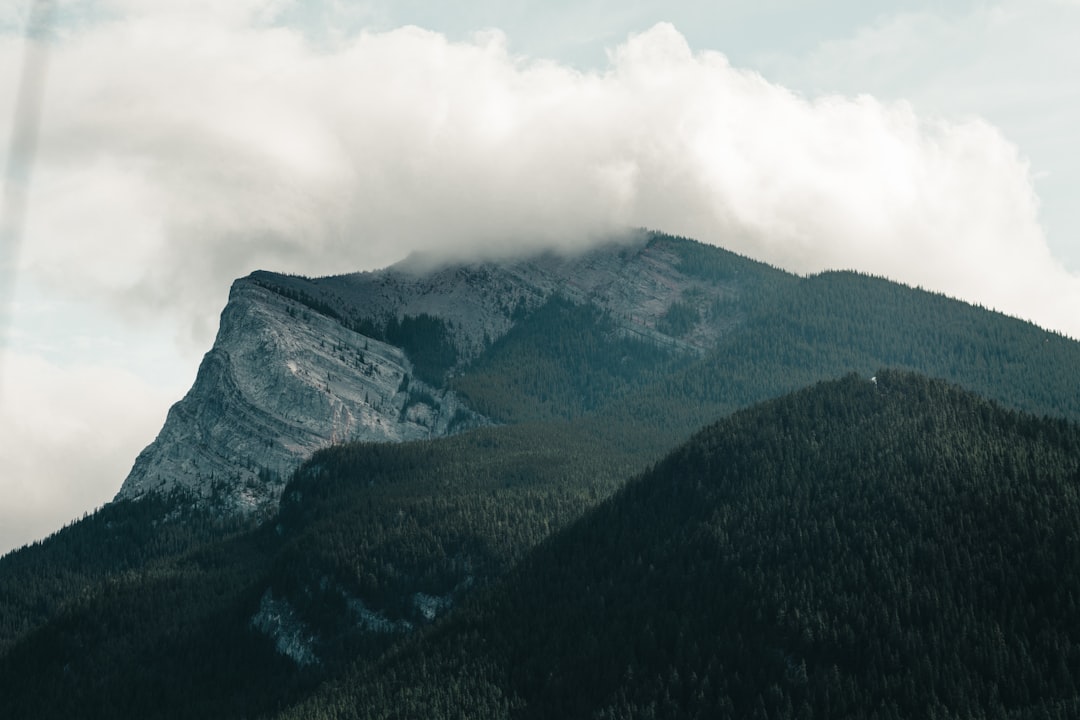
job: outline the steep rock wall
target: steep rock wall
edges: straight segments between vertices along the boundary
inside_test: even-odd
[[[425,385],[411,376],[412,366],[402,350],[349,330],[341,324],[246,278],[234,282],[213,348],[205,355],[192,388],[170,411],[159,436],[139,456],[116,498],[137,498],[148,492],[183,491],[197,498],[219,502],[236,511],[249,512],[276,501],[291,471],[314,451],[331,443],[357,440],[401,441],[445,435],[452,430],[484,422],[460,403],[452,393]]]

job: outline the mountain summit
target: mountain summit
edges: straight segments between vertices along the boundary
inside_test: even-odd
[[[275,503],[291,470],[319,447],[347,441],[403,441],[442,436],[491,421],[468,407],[448,386],[447,378],[474,360],[519,322],[554,296],[593,306],[614,319],[614,331],[689,354],[708,350],[738,320],[737,313],[715,310],[730,306],[742,287],[734,275],[726,281],[700,278],[684,269],[684,259],[671,244],[638,237],[572,257],[547,254],[522,260],[449,265],[421,271],[413,259],[384,270],[315,279],[259,271],[234,282],[214,345],[203,360],[193,387],[171,410],[158,438],[140,454],[116,499],[135,499],[149,492],[168,493],[178,491],[245,513]]]
[[[258,272],[235,282],[217,337],[189,394],[173,408],[157,440],[141,454],[115,502],[35,545],[0,558],[0,717],[645,717],[1076,717],[1076,508],[1080,343],[1021,321],[927,292],[844,271],[801,278],[691,240],[650,233],[571,258],[554,255],[433,267],[412,260],[378,272],[313,279]]]
[[[206,354],[193,387],[171,410],[158,438],[140,454],[116,499],[177,492],[235,515],[273,507],[293,469],[318,448],[349,441],[403,441],[438,437],[486,424],[522,420],[510,406],[557,415],[622,402],[619,412],[642,412],[656,423],[641,441],[673,443],[717,414],[852,370],[868,373],[881,366],[904,367],[947,379],[1025,409],[1080,418],[1080,392],[1073,381],[1080,345],[1031,325],[939,296],[853,273],[828,273],[803,279],[714,247],[655,233],[643,233],[572,256],[545,254],[519,259],[428,266],[412,258],[384,270],[313,279],[258,271],[234,283],[213,348]]]

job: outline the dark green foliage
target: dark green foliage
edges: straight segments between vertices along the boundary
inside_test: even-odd
[[[650,343],[621,335],[613,320],[595,307],[575,304],[556,295],[516,325],[451,383],[477,411],[501,421],[514,422],[539,419],[572,419],[588,413],[660,378],[684,362],[667,351]]]
[[[405,315],[400,321],[393,317],[387,323],[380,339],[402,348],[406,353],[413,364],[416,375],[419,379],[436,386],[442,385],[444,374],[457,363],[457,350],[451,338],[451,331],[440,318],[425,314],[414,316]]]
[[[22,637],[0,662],[0,717],[242,717],[303,696],[311,685],[362,659],[372,661],[402,637],[402,630],[375,632],[359,623],[349,603],[357,600],[392,623],[428,624],[412,600],[418,591],[458,603],[471,588],[485,586],[508,571],[530,548],[617,488],[620,480],[641,468],[641,461],[605,451],[595,436],[556,425],[527,424],[486,429],[436,441],[396,445],[356,444],[319,452],[288,485],[279,515],[259,531],[214,542],[204,531],[202,549],[151,562],[127,571],[102,572],[80,587],[63,586],[70,594],[49,612],[53,622]],[[301,670],[276,653],[271,642],[249,626],[267,588],[290,603],[317,638],[314,647],[321,664]],[[164,512],[166,505],[134,503],[133,509]],[[85,535],[87,551],[99,540]],[[139,692],[132,696],[127,683],[136,683]],[[75,535],[57,535],[66,542]]]
[[[124,501],[110,504],[74,523],[46,539],[0,558],[0,656],[22,637],[54,616],[74,597],[96,586],[107,578],[150,566],[163,559],[181,555],[203,544],[238,533],[250,527],[250,523],[234,520],[224,522],[211,514],[190,508],[170,498],[153,495],[139,502]]]
[[[309,687],[307,677],[274,652],[269,640],[251,631],[248,623],[258,608],[260,587],[254,583],[266,573],[270,538],[266,529],[214,542],[208,533],[201,538],[206,545],[196,551],[151,562],[124,572],[114,571],[79,588],[67,588],[67,597],[48,623],[22,636],[0,659],[0,717],[117,718],[247,717],[251,712],[265,712]]]
[[[670,305],[665,313],[657,323],[657,329],[662,332],[673,337],[684,337],[700,320],[700,313],[696,307],[684,301],[676,301]]]
[[[545,303],[507,305],[516,325],[469,364],[460,364],[450,326],[431,315],[367,318],[334,295],[348,286],[256,273],[254,279],[362,333],[404,347],[421,381],[459,391],[470,407],[503,424],[440,440],[396,445],[353,444],[323,450],[293,476],[277,516],[258,529],[217,525],[209,515],[160,498],[111,505],[42,543],[0,559],[0,717],[271,717],[286,706],[290,717],[811,717],[1077,717],[1076,586],[1076,426],[1022,416],[923,378],[884,373],[875,387],[865,379],[883,365],[915,369],[1037,414],[1080,419],[1080,343],[937,295],[846,272],[799,278],[694,241],[653,234],[645,250],[655,262],[669,260],[693,282],[648,332],[635,336],[634,321],[553,295]],[[303,669],[290,664],[250,622],[267,590],[296,611],[321,662]],[[735,415],[710,429],[579,523],[574,522],[701,427],[739,409],[853,371],[860,375]],[[433,624],[416,602],[417,592],[458,608]],[[432,400],[407,376],[398,388],[418,403]],[[715,346],[691,351],[686,338],[715,337]],[[386,622],[382,629],[364,623],[360,609]]]
[[[791,276],[768,265],[722,249],[687,238],[652,232],[650,242],[660,244],[678,257],[677,267],[684,274],[718,284],[733,283],[758,286],[791,280]]]
[[[1020,409],[1080,419],[1080,385],[1073,380],[1080,365],[1080,343],[1026,323],[936,294],[853,273],[831,273],[800,279],[719,249],[655,233],[649,246],[677,255],[683,272],[722,283],[726,293],[705,320],[728,328],[715,347],[699,356],[676,355],[653,344],[619,335],[614,319],[589,306],[577,306],[556,296],[522,321],[451,381],[476,410],[500,420],[577,418],[610,441],[629,449],[649,446],[654,457],[687,437],[690,432],[720,415],[853,370],[867,376],[881,366],[905,368],[948,380]],[[694,309],[693,297],[673,304]]]
[[[249,276],[255,283],[273,292],[302,304],[321,314],[336,320],[349,329],[371,338],[398,346],[405,351],[413,365],[417,377],[435,386],[441,386],[446,371],[457,363],[458,353],[452,339],[451,330],[442,319],[425,313],[416,316],[406,315],[399,319],[395,317],[386,319],[355,316],[349,309],[349,305],[333,294],[314,285],[314,281],[299,276],[276,276],[270,273],[257,272]]]
[[[674,256],[677,269],[688,277],[712,284],[718,294],[704,305],[692,294],[675,301],[657,323],[657,330],[678,338],[700,321],[723,330],[716,347],[706,351],[691,367],[650,343],[627,338],[614,318],[591,306],[577,306],[556,295],[531,314],[519,306],[515,327],[451,380],[479,412],[503,421],[578,417],[608,407],[607,413],[632,413],[631,426],[646,422],[654,428],[679,427],[676,439],[720,414],[850,371],[869,373],[881,366],[904,368],[951,381],[1020,409],[1080,419],[1080,385],[1072,381],[1080,365],[1080,343],[1036,326],[932,293],[847,271],[800,278],[713,246],[652,232],[645,249],[635,251]],[[440,321],[425,315],[401,320],[395,338],[413,338],[405,351],[435,385],[458,358]],[[333,292],[316,281],[289,278],[290,286],[268,273],[251,276],[275,290],[329,307]],[[374,338],[385,339],[398,320],[362,330]],[[351,315],[346,324],[355,327],[359,320]]]
[[[684,433],[722,414],[853,370],[868,377],[877,367],[888,366],[914,370],[930,376],[945,379],[1016,408],[1080,420],[1080,384],[1075,381],[1080,363],[1080,343],[1024,322],[920,290],[905,288],[884,280],[850,273],[830,273],[788,283],[768,283],[775,290],[766,303],[745,299],[736,304],[748,313],[742,322],[722,339],[716,349],[650,384],[616,399],[601,410],[602,423],[625,425],[639,432],[666,432],[675,427]]]
[[[486,584],[504,574],[529,549],[617,487],[619,480],[636,468],[623,458],[596,451],[594,439],[541,424],[485,429],[454,438],[405,445],[359,444],[318,453],[287,487],[277,525],[285,540],[276,558],[270,581],[328,641],[319,648],[321,656],[340,662],[384,648],[386,637],[376,638],[345,609],[350,600],[361,599],[367,609],[378,613],[397,626],[403,621],[415,626],[427,623],[413,601],[417,592],[458,602],[466,589]],[[329,588],[329,593],[312,594],[312,588]]]
[[[275,275],[270,273],[257,272],[251,275],[251,279],[260,286],[282,296],[295,301],[321,314],[347,324],[355,330],[371,337],[376,337],[380,332],[375,324],[370,322],[362,328],[372,331],[365,334],[359,326],[352,326],[348,318],[343,316],[339,310],[340,305],[334,304],[327,300],[317,296],[313,288],[311,292],[303,287],[299,287],[295,284],[311,286],[312,282],[309,278],[298,276],[287,276],[295,285],[287,286],[275,281]]]
[[[774,351],[792,366],[829,363],[846,353],[861,363],[853,368],[868,371],[883,364],[910,369],[949,380],[1020,409],[1080,419],[1080,393],[1075,379],[1080,363],[1080,343],[1022,321],[920,290],[911,290],[885,280],[847,272],[835,272],[809,278],[778,299],[775,309],[760,322],[759,334],[788,339],[784,347],[776,345]]]
[[[378,668],[364,669],[286,717],[408,717],[398,702],[427,710],[427,717],[454,717],[465,708],[490,717],[550,718],[667,717],[856,718],[996,717],[1011,718],[1073,717],[1080,704],[1080,427],[1018,414],[919,376],[885,372],[875,383],[853,376],[741,413],[708,429],[578,523],[531,554],[499,585],[433,631],[407,641]],[[468,704],[446,704],[468,687]]]

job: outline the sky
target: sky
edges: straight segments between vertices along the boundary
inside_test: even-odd
[[[646,227],[697,238],[799,273],[854,268],[971,301],[1080,338],[1080,83],[1080,2],[1073,0],[863,3],[846,0],[673,3],[647,0],[428,2],[244,0],[38,0],[52,15],[34,15],[32,0],[0,4],[0,168],[5,169],[0,244],[0,553],[44,536],[113,498],[139,451],[155,438],[169,406],[185,393],[213,339],[231,281],[258,268],[316,275],[383,267],[416,250],[466,257],[585,245],[625,228]]]

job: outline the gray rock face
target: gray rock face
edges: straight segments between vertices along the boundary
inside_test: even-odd
[[[313,648],[317,640],[315,633],[306,626],[286,599],[274,597],[272,591],[268,589],[261,598],[259,611],[251,618],[251,626],[271,638],[274,642],[277,651],[290,659],[299,666],[313,665],[319,662]]]
[[[591,303],[610,313],[621,332],[643,336],[690,353],[712,345],[724,330],[724,319],[708,318],[708,308],[736,291],[722,283],[707,283],[683,273],[671,248],[642,239],[606,246],[576,257],[544,255],[522,260],[428,267],[414,258],[382,271],[312,279],[259,271],[234,283],[213,348],[206,354],[190,392],[171,409],[158,438],[139,455],[116,499],[135,499],[149,492],[183,492],[198,501],[219,504],[229,512],[248,513],[277,502],[290,473],[317,449],[346,440],[401,441],[437,437],[486,422],[450,391],[420,382],[404,350],[372,337],[389,321],[426,314],[443,320],[457,352],[459,366],[468,362],[511,328],[516,320],[557,293],[579,303]],[[663,317],[676,302],[700,309],[699,321],[666,335]]]
[[[464,407],[453,394],[410,378],[406,389],[402,379],[412,372],[412,365],[400,349],[353,332],[341,324],[246,278],[234,282],[214,346],[204,358],[192,389],[170,411],[160,435],[139,456],[116,498],[133,500],[148,492],[166,493],[179,490],[203,500],[214,499],[233,511],[250,512],[278,499],[289,473],[314,451],[329,444],[354,440],[401,441],[444,435],[458,427],[475,425],[484,421]]]
[[[661,243],[646,243],[644,237],[615,242],[576,256],[545,254],[524,259],[438,266],[413,258],[385,270],[312,279],[257,272],[252,277],[284,292],[302,295],[315,304],[333,308],[341,317],[354,323],[366,318],[398,318],[423,314],[438,316],[452,325],[459,355],[465,362],[482,352],[488,343],[507,333],[521,312],[536,308],[556,293],[578,303],[591,303],[608,312],[623,331],[691,350],[713,346],[726,327],[714,317],[699,323],[689,332],[675,339],[657,327],[673,303],[690,300],[706,317],[706,308],[717,300],[728,299],[737,292],[734,286],[692,278],[680,270],[677,255]]]

